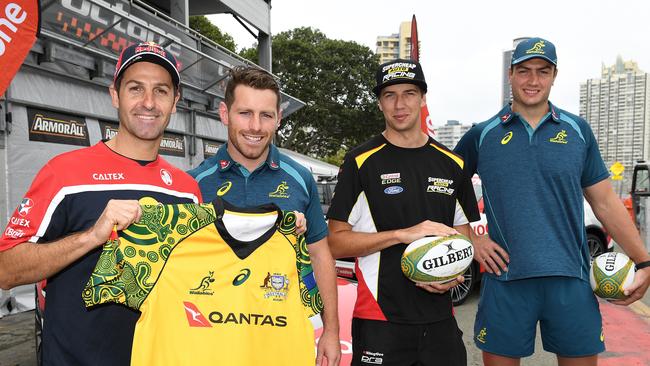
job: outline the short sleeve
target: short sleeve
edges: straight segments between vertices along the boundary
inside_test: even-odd
[[[587,123],[584,122],[582,130],[585,140],[586,148],[585,162],[581,177],[581,185],[583,189],[597,183],[609,177],[609,173],[602,158],[594,135],[591,129]]]
[[[352,210],[358,198],[362,191],[362,187],[360,182],[359,173],[355,160],[349,152],[345,157],[338,175],[338,178],[331,204],[327,214],[327,218],[349,223],[354,226],[354,222],[349,222]]]

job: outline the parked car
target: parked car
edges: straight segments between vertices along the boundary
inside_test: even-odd
[[[320,203],[324,214],[326,214],[329,208],[334,192],[335,187],[337,182],[337,176],[320,175],[316,177],[316,181],[319,194]]]

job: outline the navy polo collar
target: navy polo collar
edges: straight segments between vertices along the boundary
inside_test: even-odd
[[[511,103],[508,103],[498,114],[501,123],[506,124],[513,120],[514,116],[519,115],[512,111]],[[550,116],[552,121],[559,123],[560,121],[560,114],[556,107],[549,101],[549,107],[550,113],[547,114],[543,120],[546,120]]]
[[[222,172],[227,170],[238,163],[232,159],[227,150],[227,141],[222,147],[218,149],[217,153],[215,156],[215,158],[219,167],[219,171]],[[269,153],[265,162],[264,163],[272,170],[278,170],[280,167],[280,157],[278,148],[272,143],[269,147]]]

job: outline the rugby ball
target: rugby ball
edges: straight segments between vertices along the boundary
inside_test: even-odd
[[[459,234],[457,235],[442,237],[425,237],[417,240],[409,244],[406,248],[401,259],[401,268],[406,277],[417,283],[443,283],[451,280],[464,273],[471,264],[473,259],[474,250],[472,244],[465,236]]]
[[[610,252],[599,255],[592,263],[590,271],[590,283],[593,290],[596,295],[604,299],[609,299],[616,300],[625,298],[624,290],[632,284],[635,272],[634,263],[623,253]]]

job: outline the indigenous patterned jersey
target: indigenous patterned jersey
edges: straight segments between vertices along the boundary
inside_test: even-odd
[[[165,203],[200,202],[200,193],[197,184],[191,177],[159,157],[154,161],[144,165],[116,153],[101,142],[93,146],[65,153],[53,158],[40,170],[19,206],[14,213],[0,241],[0,250],[6,250],[27,241],[36,242],[50,242],[87,229],[95,223],[110,199],[139,199],[147,195]],[[96,248],[48,279],[43,336],[43,365],[105,365],[110,366],[128,364],[134,327],[137,320],[137,313],[121,306],[106,306],[88,313],[79,296],[99,257],[102,248]]]
[[[420,148],[402,148],[391,144],[380,134],[347,154],[341,169],[328,217],[352,225],[352,230],[359,232],[377,232],[407,228],[428,220],[451,226],[467,224],[468,220],[477,221],[479,217],[471,181],[464,175],[462,159],[432,139]],[[359,282],[357,299],[353,316],[364,319],[385,320],[402,323],[428,323],[452,317],[451,299],[449,293],[439,295],[429,293],[417,287],[402,274],[400,263],[401,256],[407,243],[392,246],[366,256],[357,258],[356,271]]]
[[[213,203],[201,204],[160,205],[142,200],[143,218],[119,234],[119,238],[108,242],[83,293],[83,299],[87,307],[103,303],[117,302],[141,311],[134,336],[132,365],[310,365],[315,361],[313,329],[309,318],[317,317],[322,308],[322,301],[318,292],[304,238],[295,234],[295,216],[292,211],[283,213],[275,204],[246,209],[237,208],[218,198]]]

